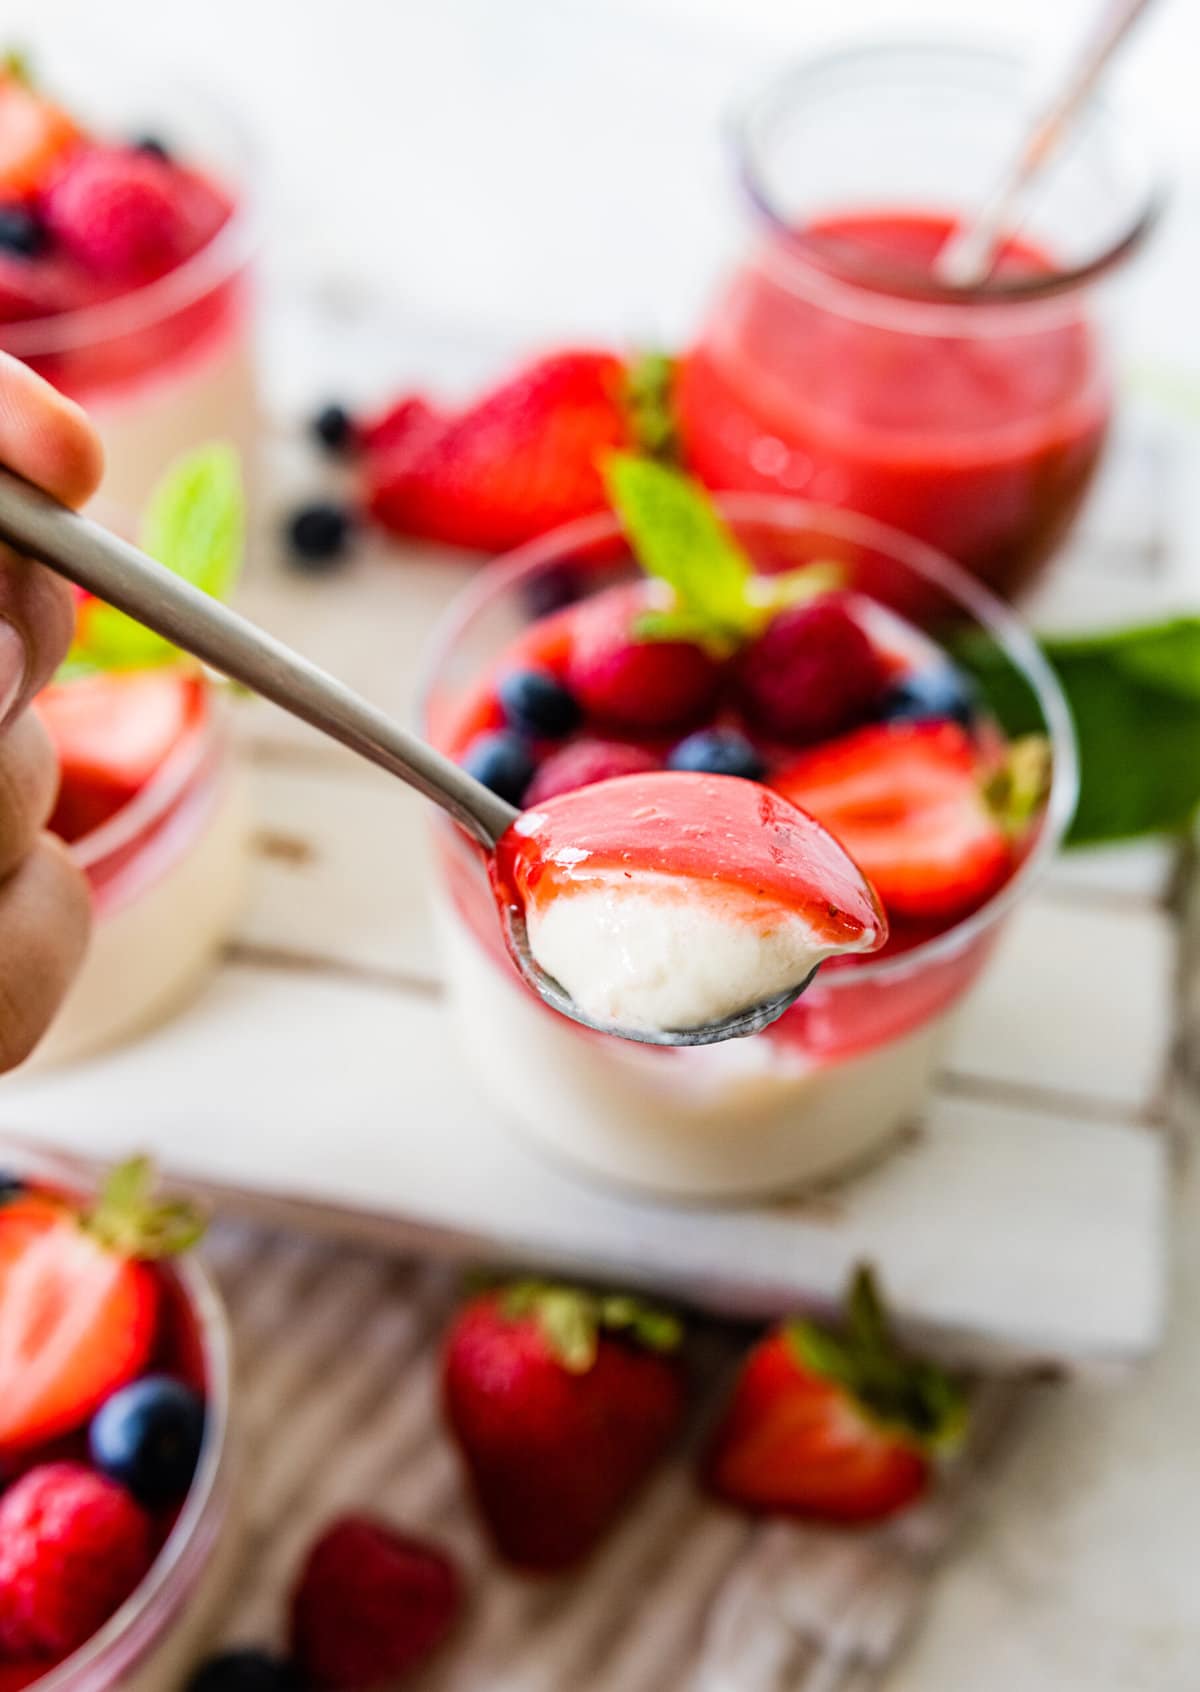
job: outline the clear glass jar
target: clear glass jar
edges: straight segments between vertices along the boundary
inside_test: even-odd
[[[87,877],[93,897],[94,923],[91,943],[82,968],[55,1023],[25,1070],[73,1060],[141,1033],[176,1007],[213,963],[242,905],[247,879],[247,812],[230,726],[214,687],[198,678],[196,708],[175,748],[136,796],[105,823],[71,844],[70,852]]]
[[[725,516],[762,570],[792,569],[817,558],[839,562],[848,584],[927,629],[987,635],[1031,691],[1053,750],[1053,784],[1036,834],[1008,882],[981,908],[939,935],[892,956],[826,968],[791,1010],[767,1033],[707,1048],[655,1049],[588,1032],[548,1011],[522,984],[505,953],[490,887],[479,851],[451,824],[435,821],[436,909],[450,1002],[464,1051],[501,1116],[548,1152],[604,1179],[680,1198],[765,1194],[842,1170],[896,1134],[919,1112],[964,997],[984,966],[1004,922],[1061,841],[1077,795],[1075,749],[1067,704],[1035,644],[1011,613],[973,579],[924,545],[859,516],[760,495],[730,495],[719,501]],[[599,591],[636,574],[614,520],[604,515],[557,531],[490,569],[461,597],[435,640],[422,705],[422,731],[436,744],[454,751],[466,715],[477,708],[480,685],[532,620],[538,582],[568,566],[585,593]]]
[[[166,465],[183,451],[209,440],[227,440],[238,449],[250,477],[260,428],[254,340],[254,261],[259,243],[258,172],[251,144],[235,112],[184,83],[131,68],[136,61],[114,55],[110,45],[83,56],[38,55],[37,80],[88,128],[107,140],[159,134],[183,162],[207,172],[233,199],[233,212],[207,245],[163,277],[107,301],[47,316],[0,323],[0,347],[25,361],[88,409],[105,442],[104,498],[125,509],[140,511]]]
[[[147,1576],[101,1629],[78,1650],[32,1684],[36,1692],[174,1692],[205,1649],[214,1613],[235,1575],[238,1534],[235,1512],[238,1449],[233,1429],[232,1340],[224,1307],[211,1278],[195,1258],[186,1258],[164,1270],[171,1293],[178,1295],[175,1319],[189,1324],[198,1347],[207,1409],[204,1442],[195,1476],[182,1508]],[[40,1158],[32,1163],[6,1155],[5,1164],[32,1180],[68,1190],[79,1185],[77,1173]]]
[[[1100,459],[1114,402],[1109,325],[1096,310],[1096,286],[1131,257],[1154,222],[1162,197],[1157,177],[1123,122],[1099,105],[1061,158],[1049,166],[993,278],[976,290],[935,281],[931,261],[944,240],[999,178],[1028,118],[1026,72],[1020,60],[973,47],[891,46],[848,51],[813,60],[767,90],[746,112],[737,134],[739,173],[754,223],[750,250],[716,299],[682,368],[677,398],[691,465],[712,487],[785,493],[860,512],[927,541],[1006,596],[1018,590],[1054,552],[1077,512]]]

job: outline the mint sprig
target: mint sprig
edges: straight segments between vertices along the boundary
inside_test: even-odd
[[[1200,806],[1200,616],[1183,616],[1166,621],[1088,635],[1043,637],[1039,643],[1065,692],[1074,720],[1080,755],[1080,798],[1068,838],[1071,845],[1101,844],[1184,828]],[[976,636],[956,645],[955,658],[975,676],[991,709],[1011,737],[1045,728],[1030,685],[993,641]]]
[[[227,597],[235,584],[243,555],[245,514],[241,474],[237,452],[222,443],[197,449],[173,463],[151,494],[138,537],[143,550],[200,590],[220,599]],[[60,681],[100,672],[154,668],[180,661],[181,655],[173,645],[107,604],[92,599],[82,609],[74,643],[59,673]]]
[[[777,611],[826,594],[841,582],[841,570],[831,563],[815,563],[774,576],[761,575],[702,485],[677,470],[651,459],[630,454],[613,454],[605,469],[607,492],[641,568],[670,589],[670,604],[645,612],[633,631],[642,640],[678,640],[699,643],[718,657],[725,657],[756,636]]]

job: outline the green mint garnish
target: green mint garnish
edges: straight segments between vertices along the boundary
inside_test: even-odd
[[[839,584],[841,573],[834,564],[816,563],[775,576],[758,575],[748,554],[722,519],[705,488],[685,474],[651,459],[630,454],[613,454],[606,467],[606,482],[611,502],[642,569],[671,589],[671,604],[645,613],[634,629],[642,640],[682,640],[702,644],[716,656],[726,656],[757,635],[778,610],[821,596]]]
[[[226,598],[236,582],[244,545],[244,498],[238,456],[230,446],[216,444],[203,447],[175,461],[155,488],[143,518],[139,539],[143,550],[196,587],[217,598]],[[59,674],[60,680],[107,671],[155,668],[181,660],[178,649],[121,612],[99,601],[88,601],[73,646]]]
[[[1200,806],[1200,617],[1184,616],[1172,620],[1089,635],[1041,638],[1040,644],[1068,699],[1079,745],[1081,783],[1079,804],[1067,839],[1072,846],[1105,843],[1184,828]],[[1045,726],[1029,685],[994,642],[977,637],[958,643],[954,656],[978,679],[988,704],[1010,737],[1042,732]]]

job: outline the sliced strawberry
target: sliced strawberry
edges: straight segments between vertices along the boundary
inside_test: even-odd
[[[800,808],[817,818],[836,836],[875,887],[888,913],[912,920],[949,920],[971,911],[996,890],[1010,872],[1013,860],[1011,840],[984,798],[985,775],[973,740],[957,722],[937,721],[873,725],[803,755],[777,772],[771,784]]]
[[[62,770],[62,787],[51,827],[65,839],[74,841],[104,823],[132,799],[161,766],[199,710],[198,683],[191,677],[166,668],[157,671],[103,674],[53,685],[39,695],[37,708],[55,744]]]
[[[195,1220],[181,1207],[155,1207],[148,1198],[149,1167],[140,1161],[116,1171],[94,1209],[82,1212],[53,1197],[26,1194],[0,1209],[0,1456],[47,1442],[80,1426],[106,1398],[144,1369],[154,1345],[159,1307],[159,1278],[145,1259],[179,1249],[197,1235]]]
[[[380,464],[385,456],[396,455],[392,460],[392,468],[397,472],[404,461],[399,455],[414,461],[419,448],[423,450],[433,437],[447,426],[447,415],[437,411],[419,395],[407,395],[396,401],[379,414],[355,426],[353,441],[364,453],[374,456]]]
[[[47,100],[17,75],[10,73],[0,76],[0,191],[7,195],[24,196],[39,189],[56,166],[79,138],[79,131],[70,117],[60,108]]]
[[[836,1334],[807,1322],[791,1322],[772,1331],[747,1356],[706,1459],[709,1488],[728,1502],[751,1511],[849,1523],[865,1523],[889,1517],[919,1497],[928,1487],[933,1453],[959,1436],[966,1412],[958,1387],[933,1365],[902,1355],[891,1342],[871,1277],[861,1270],[854,1283],[845,1330]]]
[[[632,442],[632,424],[624,402],[625,368],[621,360],[606,351],[572,350],[541,358],[463,410],[431,426],[421,412],[403,411],[374,425],[380,445],[366,454],[366,504],[376,520],[392,531],[490,552],[517,546],[569,520],[606,508],[600,465],[607,452]]]
[[[635,632],[638,621],[650,604],[645,584],[639,583],[598,594],[573,609],[571,648],[564,678],[588,714],[599,722],[627,731],[666,734],[692,725],[714,706],[721,679],[721,666],[703,647],[685,640],[640,640]]]

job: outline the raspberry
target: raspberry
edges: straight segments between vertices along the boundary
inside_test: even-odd
[[[45,194],[43,209],[46,225],[61,247],[97,276],[130,283],[149,280],[166,272],[185,257],[191,234],[177,174],[171,166],[147,154],[124,148],[94,147],[78,153]]]
[[[61,1461],[30,1470],[0,1500],[0,1655],[12,1657],[62,1657],[83,1644],[127,1598],[150,1567],[152,1552],[150,1520],[123,1488],[80,1464]]]
[[[292,1598],[291,1639],[293,1657],[319,1687],[363,1692],[412,1670],[432,1654],[451,1630],[461,1604],[460,1579],[455,1565],[436,1547],[399,1533],[379,1521],[348,1515],[334,1522],[312,1548]]]
[[[599,739],[580,739],[549,756],[536,773],[524,797],[525,808],[547,801],[560,794],[620,776],[650,772],[661,768],[661,760],[644,748],[636,745]]]
[[[701,647],[685,640],[638,641],[632,631],[639,614],[647,608],[641,587],[602,594],[580,606],[574,623],[566,681],[589,715],[620,729],[668,733],[690,725],[706,713],[714,703],[720,680],[720,665]]]
[[[739,695],[747,718],[765,735],[803,745],[838,735],[864,720],[878,701],[887,681],[883,666],[863,628],[839,599],[833,597],[781,612],[742,655],[739,667]]]

